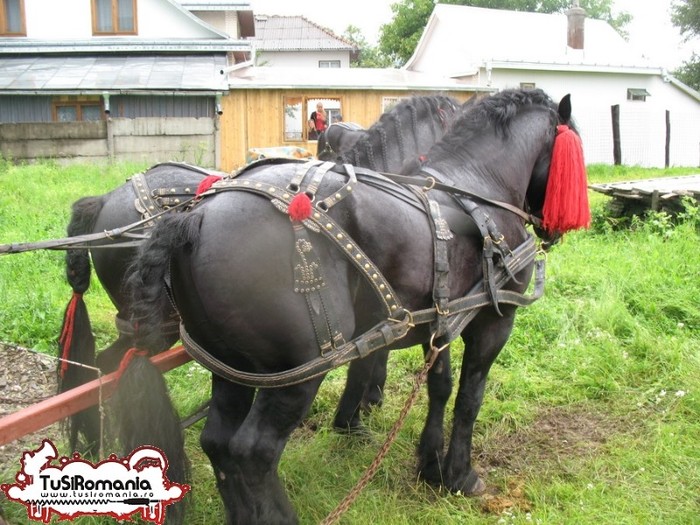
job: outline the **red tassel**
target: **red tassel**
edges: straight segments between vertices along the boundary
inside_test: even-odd
[[[200,183],[196,191],[195,196],[199,196],[203,193],[209,190],[215,182],[222,179],[222,176],[211,175],[204,178]]]
[[[549,232],[555,232],[564,233],[571,230],[589,227],[591,218],[588,197],[587,179],[582,146],[579,136],[566,125],[558,125],[554,143],[543,211],[543,227]]]
[[[73,334],[73,329],[75,321],[75,314],[78,303],[83,295],[74,291],[73,294],[65,313],[65,318],[63,330],[59,338],[59,343],[62,349],[60,372],[60,377],[63,378],[69,366],[68,360],[71,358],[70,352]]]
[[[138,350],[132,347],[125,354],[122,359],[116,372],[116,376],[115,378],[117,383],[119,382],[123,374],[129,365],[132,359],[136,356],[146,356],[149,354],[144,350]]]
[[[310,217],[312,210],[312,203],[308,196],[304,193],[298,193],[292,200],[289,206],[288,211],[289,216],[292,221],[302,221]]]

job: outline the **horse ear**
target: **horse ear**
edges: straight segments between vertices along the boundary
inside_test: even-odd
[[[563,97],[559,103],[558,108],[558,113],[561,123],[568,123],[571,117],[572,110],[571,105],[570,94],[568,94]]]

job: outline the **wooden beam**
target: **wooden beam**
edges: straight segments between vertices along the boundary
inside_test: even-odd
[[[101,397],[103,401],[112,396],[118,384],[116,372],[107,375],[23,409],[0,419],[0,446],[11,442],[25,435],[42,429],[62,419],[98,403]],[[192,358],[185,352],[184,347],[180,346],[161,353],[151,358],[151,362],[163,373],[188,362]]]

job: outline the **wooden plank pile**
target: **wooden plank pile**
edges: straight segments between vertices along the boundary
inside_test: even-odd
[[[700,202],[700,174],[659,178],[611,183],[592,184],[588,187],[597,192],[611,196],[612,200],[608,205],[608,209],[613,216],[620,216],[634,214],[643,214],[646,210],[665,211],[673,214],[683,209],[681,198],[685,196],[691,197]]]

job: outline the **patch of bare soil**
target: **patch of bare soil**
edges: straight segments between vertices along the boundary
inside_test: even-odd
[[[474,461],[487,479],[490,472],[499,471],[507,476],[507,487],[504,492],[491,488],[481,498],[482,509],[487,513],[500,514],[510,509],[528,511],[532,506],[526,495],[523,473],[531,474],[546,471],[551,474],[559,470],[565,473],[566,467],[561,461],[571,462],[571,460],[591,458],[600,453],[609,436],[623,431],[624,422],[607,414],[593,412],[583,407],[551,408],[542,412],[533,423],[513,433],[489,438],[475,453]]]
[[[13,413],[50,397],[56,393],[57,386],[55,361],[48,357],[28,350],[0,344],[0,418]],[[21,456],[24,451],[37,448],[43,439],[48,438],[58,441],[60,434],[59,423],[0,446],[0,482],[14,481],[14,475],[19,469]]]

